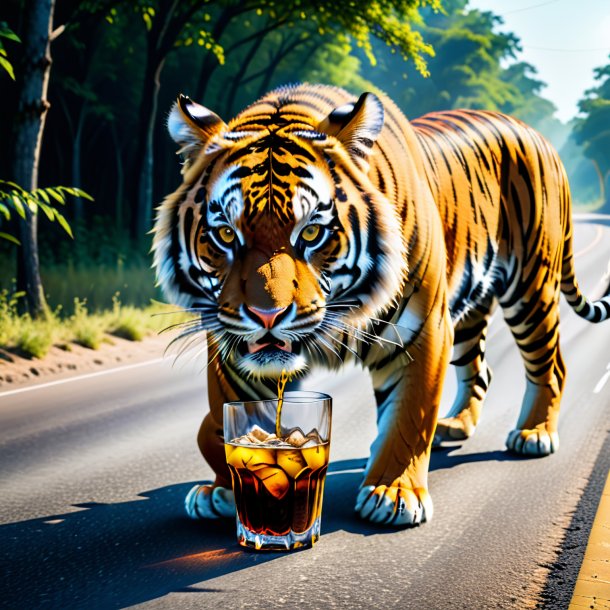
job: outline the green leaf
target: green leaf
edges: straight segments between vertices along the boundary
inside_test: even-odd
[[[147,31],[150,31],[152,28],[152,20],[149,14],[147,13],[143,13],[142,17],[143,17]]]
[[[8,74],[11,78],[13,80],[15,80],[15,77],[14,73],[13,68],[10,62],[3,57],[0,57],[0,65]]]
[[[74,188],[74,190],[79,197],[86,199],[90,201],[94,201],[93,197],[81,189],[77,188]]]
[[[13,243],[17,245],[21,245],[20,241],[13,236],[4,232],[0,232],[0,238],[4,239]]]
[[[47,204],[50,203],[49,197],[48,196],[44,189],[37,189],[32,192],[32,196],[36,199],[38,199],[42,198]]]
[[[11,187],[23,193],[27,192],[20,186],[14,182],[10,181],[0,180],[0,184],[3,184]]]
[[[25,219],[26,215],[22,200],[21,200],[20,196],[14,193],[12,196],[12,200],[13,206],[14,207],[21,218]]]
[[[35,196],[31,196],[33,195],[27,192],[23,197],[24,203],[27,204],[32,214],[37,213],[38,206],[41,204],[40,200]]]
[[[55,217],[55,212],[54,208],[51,207],[42,202],[38,202],[38,207],[43,210],[43,211],[47,217],[50,221],[53,221]]]
[[[89,194],[82,190],[76,187],[55,187],[55,188],[67,193],[71,195],[76,197],[80,197],[86,199],[90,201],[95,201]]]
[[[53,188],[54,187],[46,187],[48,188],[44,189],[48,195],[49,195],[62,205],[65,205],[65,199],[61,193]]]
[[[57,221],[60,225],[71,238],[74,238],[72,231],[70,226],[66,220],[63,215],[62,215],[56,210],[55,212]]]
[[[0,37],[6,38],[6,39],[21,43],[21,39],[12,31],[6,22],[0,22]]]
[[[7,206],[1,203],[0,204],[0,213],[2,213],[7,221],[10,220],[10,211]]]

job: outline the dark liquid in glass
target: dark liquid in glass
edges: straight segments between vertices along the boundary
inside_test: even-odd
[[[328,463],[329,443],[322,444],[307,448],[260,446],[226,443],[225,448],[227,460],[232,477],[237,513],[242,524],[252,532],[269,536],[284,536],[291,531],[298,534],[307,531],[320,516],[325,478]]]

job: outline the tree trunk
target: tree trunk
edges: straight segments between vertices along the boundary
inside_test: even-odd
[[[135,213],[131,223],[133,239],[140,244],[144,243],[146,236],[152,225],[153,177],[153,163],[154,127],[157,115],[158,97],[160,86],[160,77],[165,61],[165,57],[158,60],[155,54],[149,54],[144,79],[143,93],[140,108],[140,115],[139,142],[137,148],[136,165],[137,187],[135,203]]]
[[[595,159],[590,159],[591,162],[594,168],[598,178],[599,190],[599,200],[606,203],[606,197],[605,178],[601,169],[599,165]]]
[[[81,108],[78,119],[76,130],[74,135],[72,165],[72,179],[71,186],[81,189],[82,185],[81,159],[82,143],[82,137],[88,105],[86,101]],[[78,226],[83,222],[83,200],[79,197],[74,197],[74,215],[75,225]]]
[[[13,179],[26,190],[31,191],[38,187],[38,171],[40,151],[45,120],[49,104],[47,100],[47,91],[51,65],[50,41],[55,0],[29,0],[26,4],[23,43],[24,58],[20,73],[18,108],[14,127],[15,133],[13,163]],[[38,317],[46,315],[48,311],[41,280],[38,254],[37,233],[37,214],[31,212],[26,206],[26,219],[20,222],[20,232],[21,247],[17,249],[18,264],[17,273],[17,288],[26,292],[26,306],[31,316]]]
[[[122,157],[122,148],[118,136],[115,121],[111,122],[111,132],[114,151],[115,155],[116,175],[117,187],[115,199],[115,226],[118,231],[123,232],[125,225],[125,220],[123,216],[124,186],[124,173]]]

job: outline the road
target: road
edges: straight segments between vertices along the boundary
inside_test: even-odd
[[[183,513],[183,497],[194,482],[211,478],[196,449],[195,434],[206,407],[206,382],[194,363],[157,362],[0,397],[0,545],[2,584],[0,603],[7,608],[237,608],[391,608],[424,610],[546,607],[552,609],[567,608],[610,459],[610,323],[591,326],[563,307],[562,346],[569,372],[560,420],[560,453],[543,459],[517,459],[504,452],[504,438],[516,421],[524,382],[519,356],[499,314],[494,320],[488,343],[489,361],[496,372],[478,431],[468,442],[433,453],[430,480],[435,509],[434,521],[412,530],[386,530],[355,519],[352,509],[362,470],[375,430],[372,388],[365,374],[353,368],[338,375],[320,372],[305,385],[334,396],[333,434],[330,472],[327,479],[321,541],[312,549],[289,554],[245,552],[235,545],[233,522],[191,522]],[[584,289],[591,291],[610,259],[610,227],[578,223],[575,246],[578,277]],[[447,410],[455,385],[450,371],[442,411]]]

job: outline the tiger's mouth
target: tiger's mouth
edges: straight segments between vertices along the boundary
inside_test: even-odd
[[[269,355],[285,353],[286,354],[296,354],[300,353],[301,347],[301,341],[295,340],[281,339],[268,332],[264,336],[253,342],[241,340],[237,346],[237,351],[241,357],[262,353]]]
[[[235,349],[239,366],[244,372],[264,377],[269,376],[276,377],[284,370],[290,374],[297,374],[307,369],[307,364],[305,359],[301,354],[302,343],[298,340],[280,339],[269,333],[255,341],[241,340]]]

